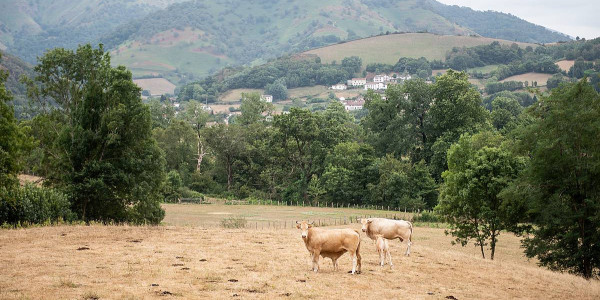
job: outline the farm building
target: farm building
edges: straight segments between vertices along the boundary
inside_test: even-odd
[[[354,87],[358,86],[362,86],[366,84],[366,78],[353,78],[347,82],[348,86],[352,86]]]
[[[347,88],[348,87],[344,84],[340,84],[342,83],[334,85],[333,86],[332,84],[331,89],[336,90],[346,90]]]
[[[365,84],[364,89],[367,90],[371,89],[372,90],[383,90],[387,89],[387,84],[380,82],[370,82]]]
[[[265,102],[270,103],[272,103],[273,99],[273,96],[271,95],[261,95],[260,99]]]
[[[358,110],[362,110],[365,102],[364,99],[361,99],[357,100],[350,100],[345,102],[344,104],[345,110],[350,111]]]

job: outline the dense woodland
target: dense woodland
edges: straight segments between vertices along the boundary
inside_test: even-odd
[[[596,138],[600,135],[600,96],[587,80],[561,84],[549,93],[535,96],[505,91],[485,97],[470,84],[466,73],[450,70],[430,84],[419,78],[389,87],[384,98],[372,91],[366,95],[366,114],[358,121],[351,117],[338,102],[332,102],[322,111],[293,108],[287,113],[268,118],[274,108],[255,94],[243,95],[241,115],[227,124],[208,125],[210,117],[194,99],[184,102],[184,109],[176,114],[172,107],[155,100],[145,105],[128,69],[110,66],[110,56],[102,49],[85,45],[75,50],[55,49],[42,56],[34,69],[35,76],[26,80],[29,98],[38,110],[34,118],[18,121],[9,102],[12,94],[5,88],[7,74],[0,75],[0,127],[4,133],[0,138],[0,221],[8,225],[76,220],[110,222],[159,223],[165,215],[159,203],[205,194],[236,198],[352,204],[371,204],[406,209],[433,209],[435,217],[447,223],[456,242],[464,245],[473,242],[481,248],[482,256],[494,258],[498,234],[508,231],[526,235],[523,241],[526,256],[538,258],[541,265],[591,278],[599,275],[600,237],[598,233],[600,204],[600,148]],[[44,187],[19,186],[16,175],[25,171],[45,177]],[[340,68],[359,71],[359,62],[349,58]]]

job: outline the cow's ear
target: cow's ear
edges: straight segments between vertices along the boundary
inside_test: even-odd
[[[372,220],[367,220],[367,223],[370,223],[368,224],[372,223]]]
[[[314,221],[310,223],[308,225],[309,229],[310,228],[314,226]]]

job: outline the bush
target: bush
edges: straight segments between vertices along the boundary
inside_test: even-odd
[[[76,217],[74,213],[70,210],[70,204],[65,194],[53,189],[41,187],[37,187],[32,185],[28,185],[23,187],[5,188],[0,188],[0,224],[9,224],[14,225],[23,223],[28,224],[57,223],[61,221],[73,221]]]
[[[415,214],[413,218],[413,222],[440,222],[439,216],[433,212],[424,211],[420,214]]]
[[[221,226],[224,228],[243,228],[247,225],[247,221],[244,217],[238,216],[239,217],[234,217],[226,218],[221,220]]]

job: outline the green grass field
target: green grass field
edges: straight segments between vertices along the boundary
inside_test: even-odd
[[[395,34],[379,36],[330,46],[304,52],[308,54],[316,54],[321,58],[323,62],[329,63],[334,61],[340,62],[344,57],[357,56],[361,58],[364,66],[370,63],[379,63],[394,64],[402,57],[408,57],[415,58],[424,57],[430,60],[444,60],[446,53],[454,47],[469,47],[488,44],[494,41],[509,45],[515,42],[481,37],[463,36],[435,35],[427,33],[408,33],[404,34]],[[536,44],[520,43],[516,43],[523,47],[529,46],[536,47]]]

